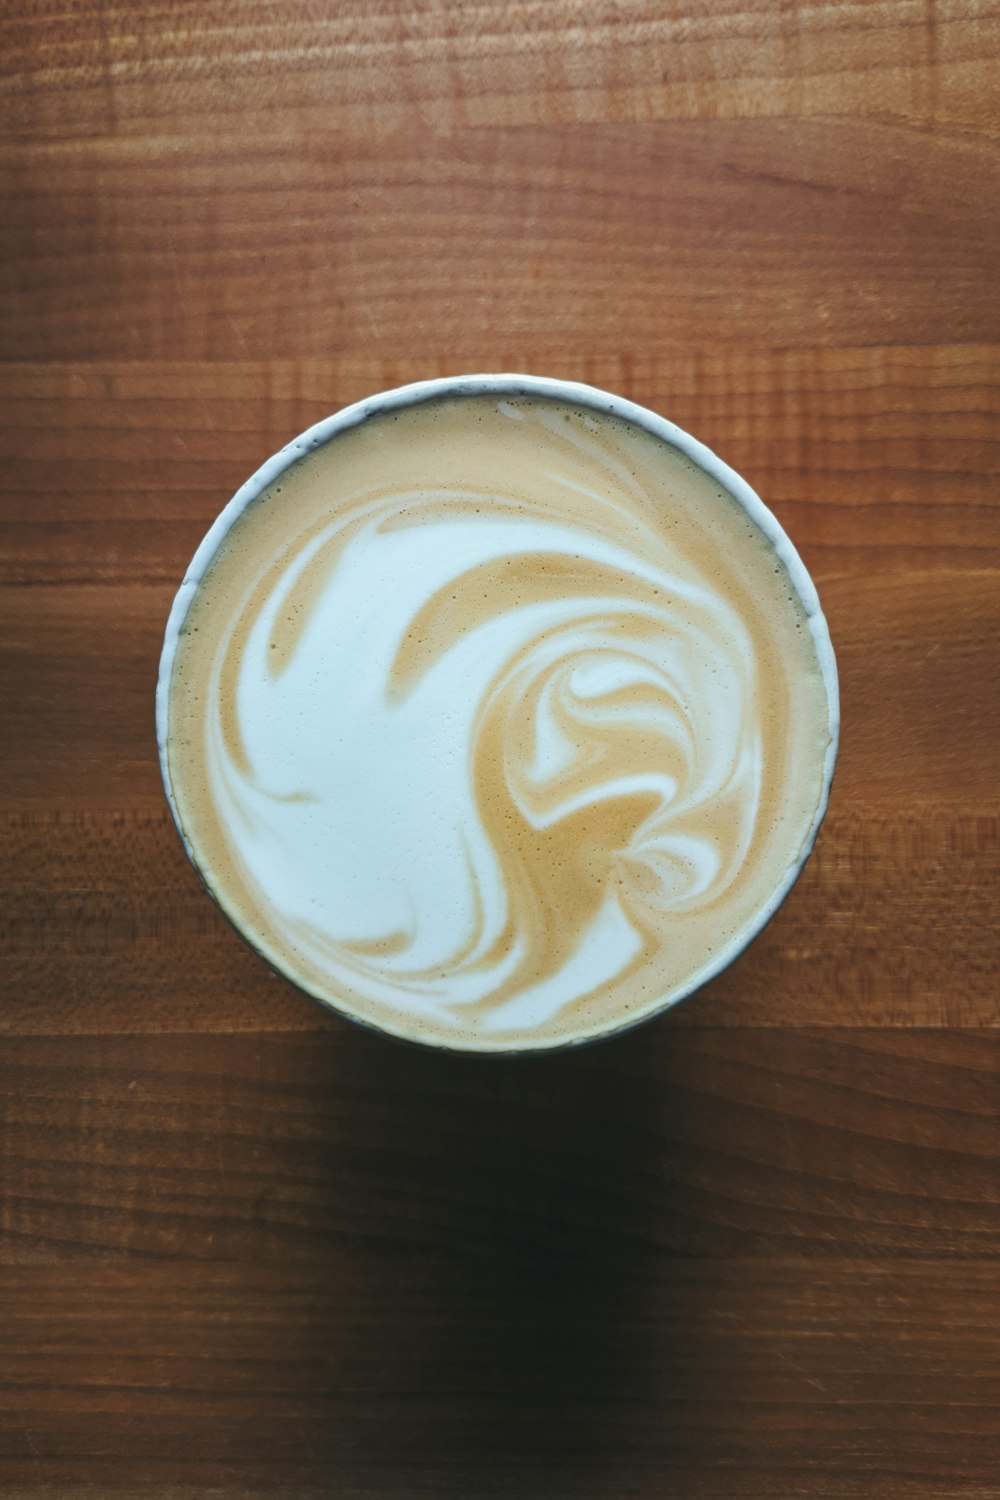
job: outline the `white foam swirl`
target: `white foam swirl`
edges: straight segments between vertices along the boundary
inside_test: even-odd
[[[331,989],[448,1028],[495,1032],[547,1026],[580,1001],[655,964],[677,915],[718,902],[743,865],[757,821],[763,775],[757,664],[752,634],[731,601],[620,499],[636,486],[582,428],[554,435],[541,499],[451,487],[350,494],[305,538],[292,538],[278,564],[247,586],[230,650],[216,655],[209,686],[205,733],[208,773],[234,860],[300,966],[328,976]],[[569,444],[574,464],[553,466]]]

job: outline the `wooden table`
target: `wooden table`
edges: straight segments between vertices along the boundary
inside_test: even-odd
[[[7,1499],[472,1499],[1000,1496],[1000,1296],[998,962],[1000,627],[998,180],[1000,17],[973,0],[826,4],[763,0],[399,0],[20,3],[2,19],[2,417],[3,998],[0,1002],[0,1488]],[[156,764],[151,705],[158,649],[171,592],[211,516],[269,451],[343,402],[414,377],[499,367],[591,380],[653,406],[705,440],[760,488],[817,578],[841,662],[845,732],[834,799],[815,857],[780,916],[732,971],[660,1023],[581,1054],[514,1064],[423,1055],[326,1019],[246,951],[200,891],[167,820]]]

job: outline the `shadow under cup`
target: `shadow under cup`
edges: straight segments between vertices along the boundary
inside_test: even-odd
[[[162,650],[156,700],[157,740],[166,797],[187,853],[207,890],[244,939],[270,965],[308,995],[347,1018],[386,1034],[449,1050],[497,1054],[548,1051],[612,1035],[660,1014],[725,969],[765,926],[789,892],[810,853],[827,806],[836,757],[839,731],[839,703],[836,665],[828,630],[811,577],[779,523],[751,488],[709,450],[668,421],[631,402],[588,386],[531,376],[501,374],[469,376],[421,382],[363,400],[312,427],[271,458],[243,485],[212,525],[198,549],[173,602]],[[818,797],[804,837],[767,897],[729,941],[720,944],[690,980],[636,1012],[611,1006],[595,1025],[592,1018],[577,1029],[567,1023],[556,1035],[534,1036],[528,1024],[515,1035],[463,1032],[453,1038],[431,1028],[424,1036],[419,1024],[398,1025],[308,981],[242,919],[236,902],[228,897],[225,880],[213,875],[199,855],[197,832],[176,791],[168,753],[178,730],[171,692],[178,647],[199,589],[212,587],[210,568],[231,530],[253,502],[276,486],[298,460],[374,417],[401,414],[440,398],[485,396],[497,403],[558,403],[564,408],[624,422],[669,446],[736,502],[765,544],[800,607],[825,693],[826,717],[821,767],[817,756]]]

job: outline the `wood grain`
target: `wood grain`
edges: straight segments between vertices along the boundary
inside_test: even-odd
[[[214,137],[210,149],[169,138],[136,145],[116,139],[82,153],[79,143],[12,149],[0,178],[0,315],[19,358],[218,359],[231,355],[295,358],[360,347],[384,356],[399,347],[448,352],[482,369],[498,340],[527,345],[544,326],[549,344],[584,342],[596,354],[648,344],[764,343],[772,346],[996,341],[1000,333],[1000,308],[992,292],[1000,181],[993,145],[860,122],[762,120],[504,128],[444,139],[425,132],[332,144],[321,137],[257,145],[243,134]]]
[[[23,0],[0,15],[0,1139],[0,1488],[6,1500],[479,1500],[791,1500],[995,1500],[1000,1491],[1000,787],[996,744],[1000,710],[1000,8],[983,0],[665,0],[341,0],[337,5]],[[818,580],[840,661],[845,733],[831,808],[812,861],[781,912],[738,964],[669,1018],[602,1047],[521,1063],[442,1057],[384,1042],[323,1013],[257,962],[208,901],[183,858],[159,790],[151,701],[164,616],[187,560],[220,505],[272,450],[343,403],[412,378],[492,367],[589,380],[655,407],[713,447],[760,489]]]
[[[632,122],[666,118],[859,117],[967,133],[998,134],[997,7],[982,0],[856,0],[836,6],[816,0],[790,6],[781,0],[724,0],[712,5],[673,0],[517,0],[460,0],[445,6],[433,0],[343,0],[334,8],[250,0],[194,6],[82,4],[68,14],[58,5],[36,1],[5,20],[2,98],[10,131],[35,139],[145,138],[167,133],[211,141],[219,126],[238,117],[248,130],[274,135],[276,122],[299,139],[317,131],[344,131],[359,139],[387,130],[451,133],[478,126]]]
[[[1000,1128],[994,1114],[1000,1035],[982,1031],[924,1033],[863,1028],[673,1029],[669,1024],[575,1054],[524,1062],[451,1057],[395,1046],[348,1026],[310,1035],[6,1038],[0,1070],[3,1107],[4,1260],[140,1256],[248,1261],[313,1259],[328,1246],[364,1258],[370,1247],[416,1258],[553,1249],[600,1259],[633,1250],[687,1255],[886,1253],[992,1259],[1000,1252]]]
[[[0,1419],[11,1496],[34,1496],[148,1495],[152,1473],[171,1500],[235,1493],[247,1498],[391,1495],[399,1500],[447,1495],[558,1497],[573,1500],[642,1493],[749,1500],[794,1496],[852,1497],[881,1491],[900,1497],[995,1494],[992,1427],[997,1396],[998,1308],[996,1279],[979,1263],[907,1260],[691,1259],[639,1253],[622,1259],[560,1253],[411,1258],[371,1250],[362,1261],[331,1248],[321,1265],[196,1265],[181,1275],[157,1262],[75,1266],[72,1278],[48,1265],[0,1268],[0,1295],[15,1309],[3,1329],[2,1369],[13,1395]]]
[[[711,446],[751,481],[780,516],[819,582],[847,573],[877,578],[887,571],[996,568],[1000,562],[1000,357],[994,344],[880,346],[822,349],[686,347],[599,354],[486,340],[465,357],[409,353],[386,360],[364,352],[322,358],[215,363],[126,361],[0,364],[0,466],[2,470],[0,582],[175,582],[220,506],[264,459],[305,427],[363,395],[432,374],[464,374],[474,367],[537,371],[598,384],[662,411]]]

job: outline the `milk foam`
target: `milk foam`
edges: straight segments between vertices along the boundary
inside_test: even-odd
[[[815,820],[830,729],[829,703],[802,605],[771,548],[737,504],[689,459],[629,424],[548,400],[457,397],[374,418],[302,459],[244,513],[218,552],[183,623],[170,690],[169,777],[181,824],[208,883],[262,952],[307,988],[356,1015],[403,1034],[468,1047],[549,1045],[653,1010],[736,943],[796,860]]]

